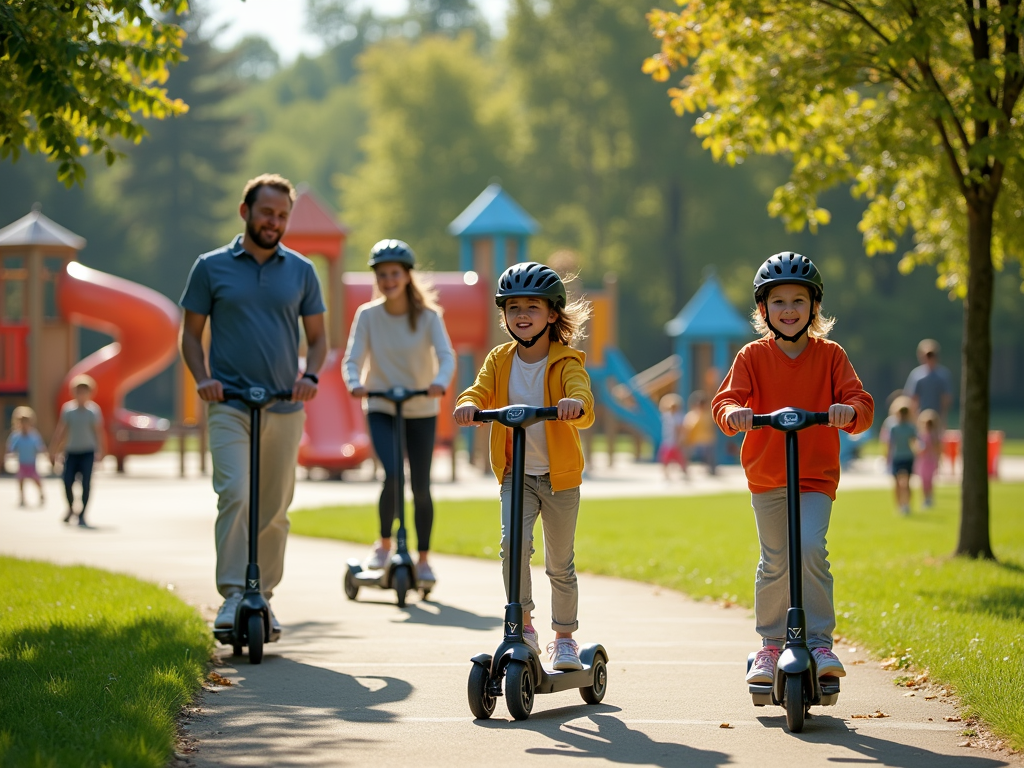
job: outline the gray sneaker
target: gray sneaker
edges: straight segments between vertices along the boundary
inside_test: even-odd
[[[214,623],[214,629],[231,629],[234,625],[236,610],[242,598],[242,593],[238,592],[227,597],[219,610]]]
[[[536,630],[531,625],[523,628],[523,637],[526,644],[540,656],[540,649],[538,637]]]
[[[270,618],[271,630],[276,633],[279,633],[283,630],[277,619],[272,609],[268,602],[268,607]]]
[[[556,638],[553,642],[549,644],[547,649],[555,670],[581,670],[583,666],[579,656],[578,646],[575,640],[571,638]]]
[[[368,570],[378,570],[383,569],[388,562],[390,557],[390,549],[382,547],[374,547],[369,558],[365,562],[364,567]]]
[[[427,587],[433,587],[436,582],[436,578],[429,563],[425,562],[419,562],[416,566],[416,575],[417,583],[420,588]]]

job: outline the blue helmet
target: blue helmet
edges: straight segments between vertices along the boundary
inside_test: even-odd
[[[405,241],[394,239],[386,239],[378,242],[371,248],[368,266],[373,267],[379,264],[390,262],[394,262],[402,264],[409,268],[415,267],[416,261],[415,254]]]

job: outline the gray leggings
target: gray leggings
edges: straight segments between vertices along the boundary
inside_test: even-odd
[[[787,494],[784,487],[751,496],[760,544],[760,559],[755,580],[755,610],[756,630],[766,645],[784,646],[786,630],[786,614],[789,607]],[[806,616],[808,646],[832,648],[832,635],[836,624],[833,598],[833,581],[827,556],[826,537],[833,500],[821,493],[801,493],[801,544],[803,559],[803,600]]]

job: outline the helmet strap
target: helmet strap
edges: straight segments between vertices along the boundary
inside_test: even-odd
[[[514,333],[510,328],[506,328],[510,336],[518,343],[526,348],[530,348],[536,344],[548,331],[551,325],[549,322],[540,333],[528,340],[521,338]]]

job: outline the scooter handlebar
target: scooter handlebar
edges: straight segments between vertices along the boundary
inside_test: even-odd
[[[541,421],[558,419],[558,410],[557,406],[545,407],[539,407],[520,405],[510,405],[502,408],[486,410],[478,410],[474,415],[473,420],[477,422],[491,422],[496,421],[509,428],[526,427]],[[582,409],[580,415],[584,415]]]
[[[245,390],[223,389],[223,401],[238,400],[252,407],[262,408],[278,400],[291,400],[293,395],[292,390],[284,390],[276,392],[271,392],[261,387],[251,387]]]
[[[429,391],[425,389],[416,390],[412,390],[401,387],[393,387],[387,390],[381,390],[367,391],[366,397],[378,397],[383,398],[395,403],[404,402],[412,397],[429,395]]]
[[[802,430],[815,425],[829,425],[829,412],[816,412],[787,407],[775,411],[769,414],[755,414],[752,418],[752,428],[769,427],[785,432]]]

